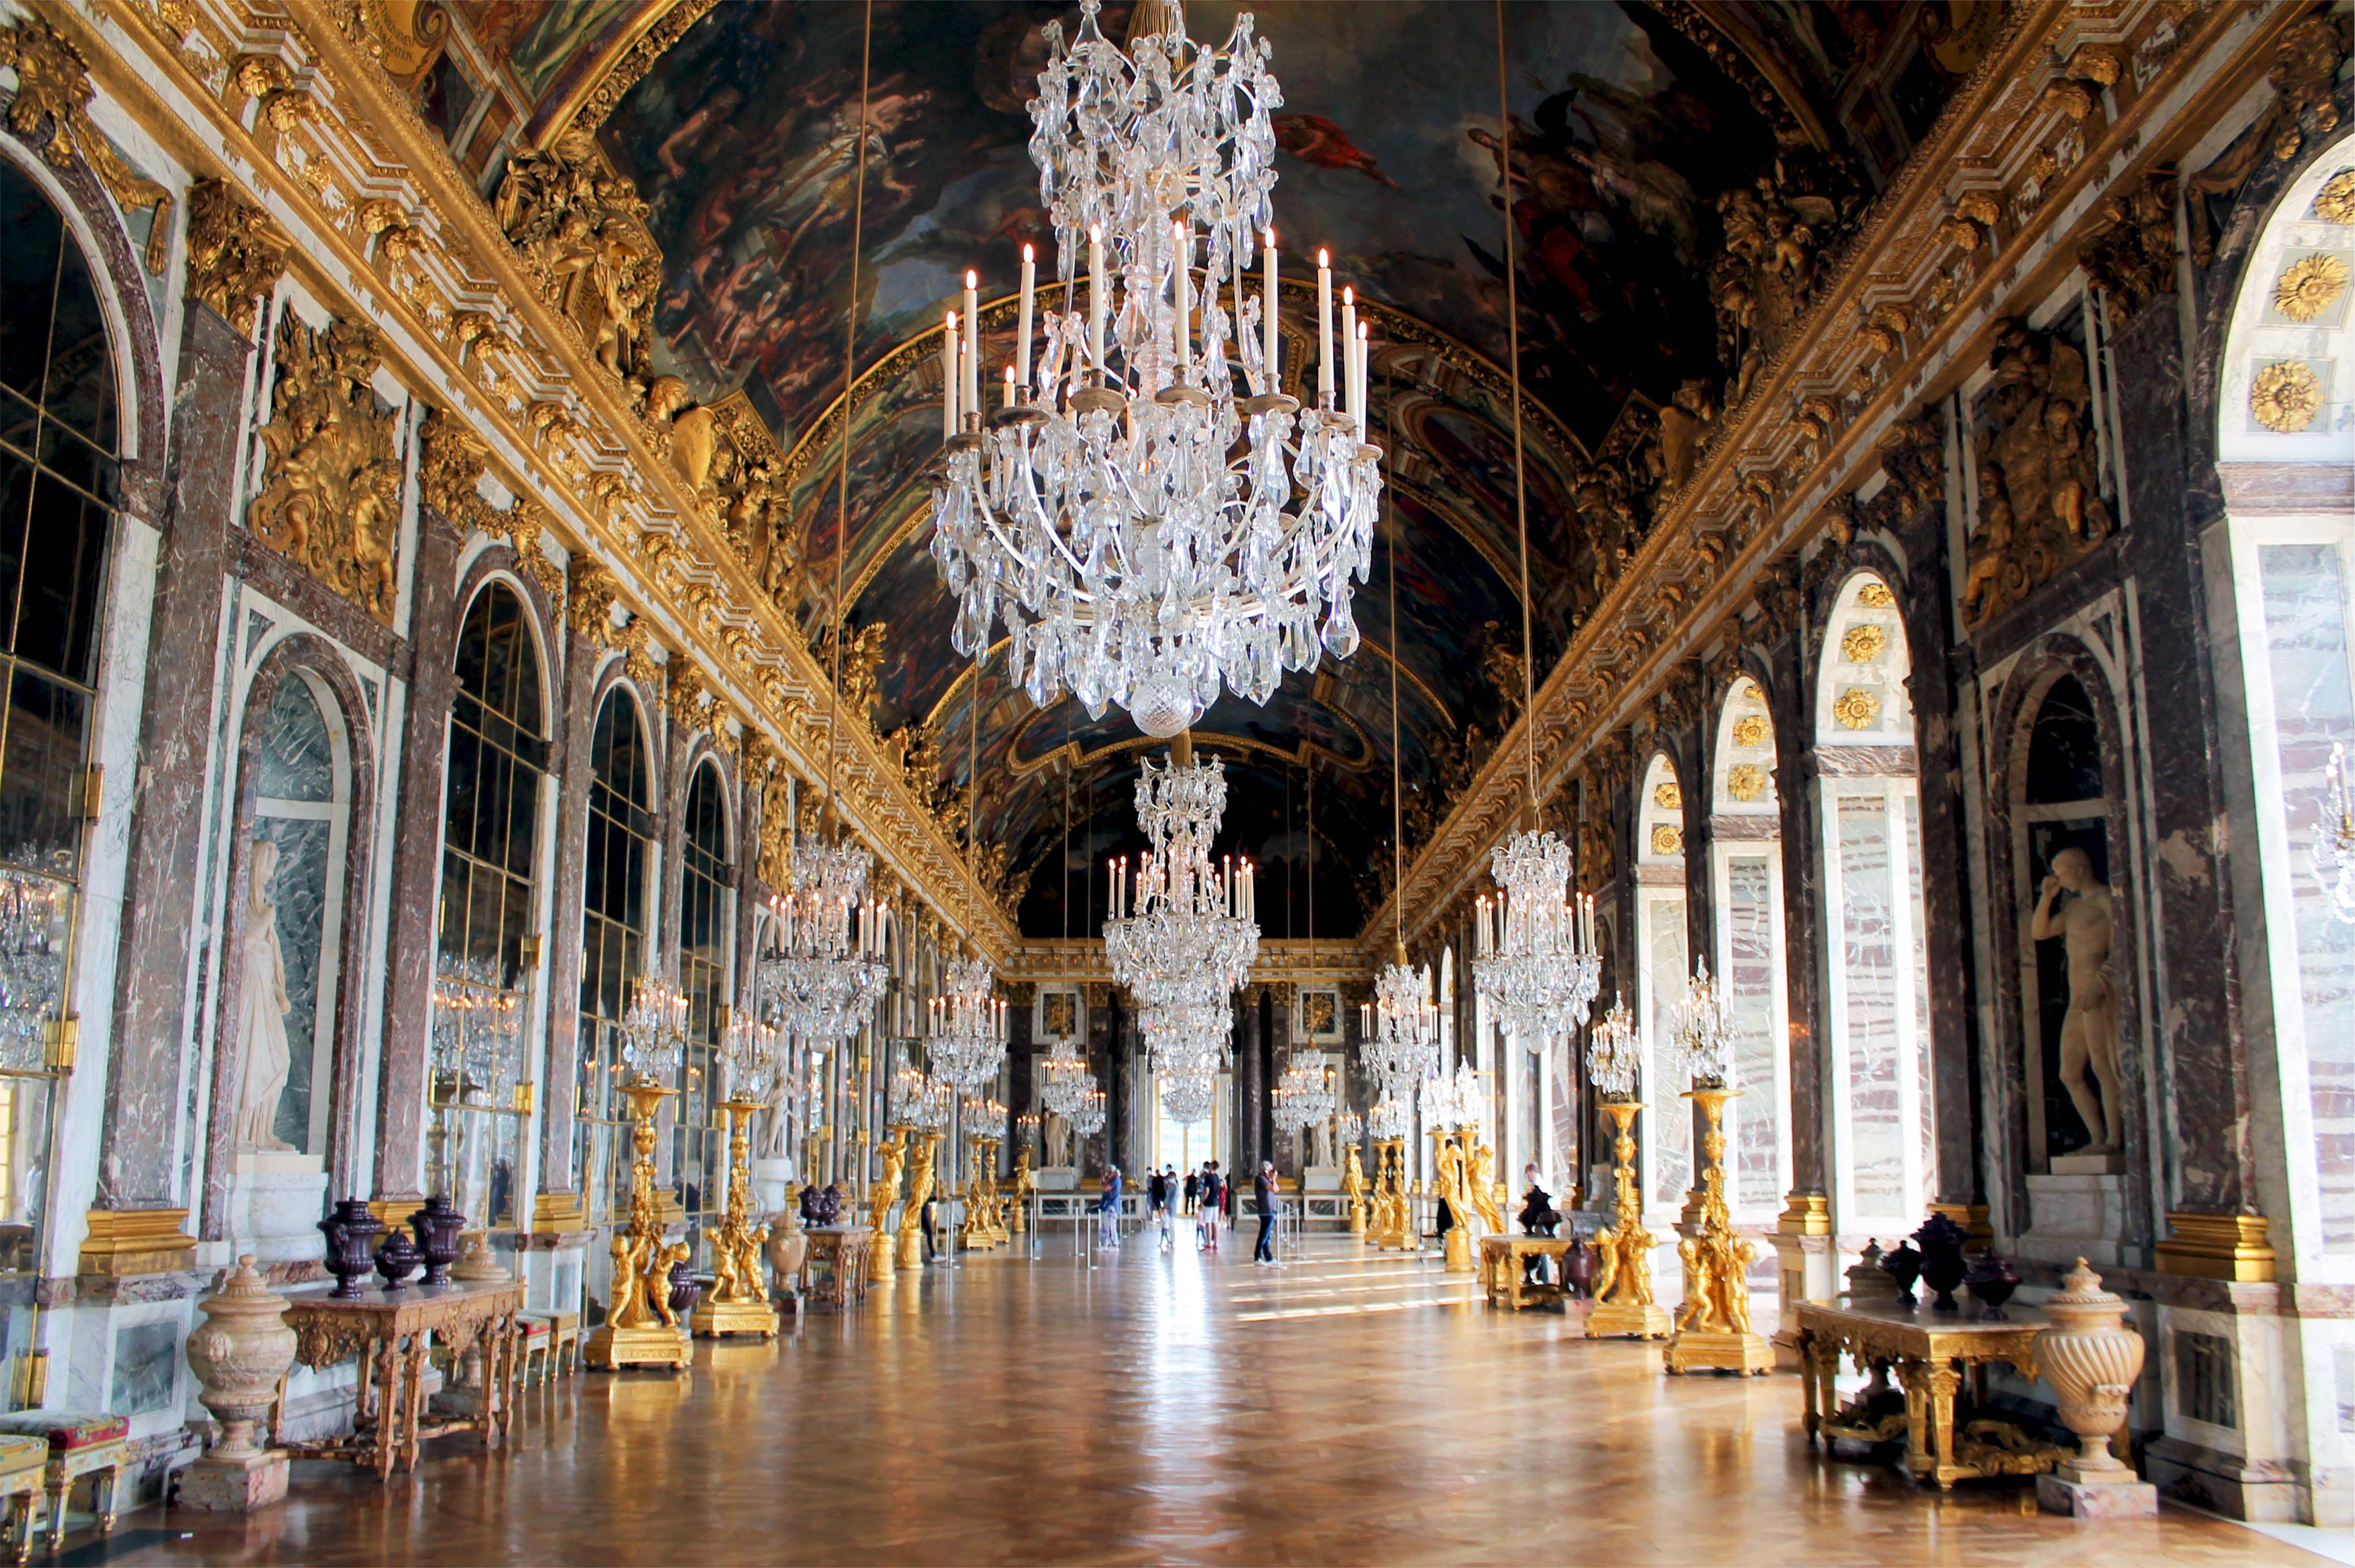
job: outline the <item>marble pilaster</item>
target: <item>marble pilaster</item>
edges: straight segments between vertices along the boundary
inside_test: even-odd
[[[1234,1082],[1237,1097],[1234,1147],[1231,1163],[1237,1170],[1258,1158],[1265,1134],[1265,1098],[1260,1040],[1261,1008],[1257,990],[1246,990],[1234,1003],[1237,1015]]]
[[[551,946],[548,966],[548,1031],[542,1083],[540,1186],[542,1192],[574,1191],[574,1119],[577,1110],[579,1056],[579,1002],[581,979],[587,834],[591,769],[591,748],[598,702],[598,675],[605,652],[591,639],[569,629],[565,634],[559,726],[568,763],[558,778],[550,923]]]

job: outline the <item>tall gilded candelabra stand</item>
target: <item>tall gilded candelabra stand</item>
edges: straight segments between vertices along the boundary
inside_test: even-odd
[[[1655,1239],[1643,1224],[1634,1165],[1636,1145],[1632,1130],[1636,1115],[1645,1108],[1635,1093],[1639,1050],[1632,1019],[1623,1002],[1615,1002],[1613,1010],[1593,1029],[1589,1049],[1589,1076],[1602,1094],[1601,1106],[1613,1119],[1616,1224],[1596,1237],[1597,1263],[1593,1302],[1585,1329],[1586,1337],[1628,1336],[1645,1339],[1666,1339],[1673,1326],[1669,1313],[1655,1301],[1650,1256]]]
[[[908,1133],[914,1145],[909,1169],[908,1189],[897,1233],[897,1267],[903,1271],[921,1271],[924,1265],[922,1212],[925,1202],[932,1197],[935,1182],[937,1152],[942,1134],[938,1130],[911,1128]]]
[[[779,1331],[779,1318],[762,1277],[762,1254],[770,1234],[769,1225],[752,1223],[749,1203],[749,1126],[751,1116],[763,1108],[760,1102],[732,1096],[719,1106],[729,1118],[730,1163],[727,1200],[722,1215],[709,1233],[716,1280],[689,1317],[693,1333],[711,1337],[734,1334],[757,1334],[773,1339]]]
[[[690,1339],[669,1304],[669,1266],[685,1256],[685,1243],[666,1243],[655,1186],[655,1120],[663,1102],[677,1092],[657,1083],[640,1081],[620,1086],[634,1116],[634,1156],[629,1218],[612,1243],[613,1275],[608,1320],[591,1334],[583,1348],[584,1360],[592,1368],[613,1371],[625,1366],[687,1367],[690,1354]]]
[[[1679,1245],[1687,1291],[1666,1358],[1666,1371],[1678,1375],[1698,1368],[1728,1371],[1745,1375],[1763,1375],[1774,1366],[1772,1346],[1751,1328],[1746,1275],[1756,1244],[1734,1234],[1725,1197],[1723,1112],[1726,1102],[1741,1093],[1730,1084],[1734,1030],[1729,1004],[1704,965],[1698,965],[1679,1012],[1676,1041],[1694,1086],[1682,1096],[1700,1105],[1704,1125],[1701,1147],[1704,1165],[1699,1218]]]

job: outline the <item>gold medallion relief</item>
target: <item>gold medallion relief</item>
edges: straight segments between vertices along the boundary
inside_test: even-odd
[[[1880,698],[1873,692],[1866,688],[1853,687],[1841,692],[1833,708],[1834,717],[1842,727],[1850,730],[1862,730],[1871,727],[1878,720],[1881,710]]]
[[[2276,282],[2273,301],[2278,313],[2293,321],[2312,322],[2330,308],[2344,293],[2350,274],[2346,261],[2333,254],[2318,253],[2301,258],[2284,271]]]
[[[2306,430],[2321,408],[2320,383],[2310,368],[2298,360],[2284,360],[2260,369],[2252,386],[2251,411],[2257,421],[2267,428],[2282,433],[2295,433]]]

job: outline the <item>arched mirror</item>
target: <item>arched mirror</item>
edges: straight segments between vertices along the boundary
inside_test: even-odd
[[[1735,1028],[1734,1081],[1743,1093],[1727,1105],[1729,1202],[1738,1221],[1764,1223],[1774,1219],[1788,1181],[1789,1061],[1783,928],[1783,870],[1774,773],[1775,736],[1764,693],[1746,676],[1732,682],[1718,717],[1711,796],[1711,870],[1716,914],[1715,948],[1711,960]]]
[[[1674,1043],[1678,1010],[1686,998],[1690,974],[1685,887],[1682,787],[1671,758],[1657,752],[1645,772],[1636,814],[1638,828],[1636,901],[1637,926],[1636,1006],[1645,1060],[1639,1092],[1653,1107],[1643,1118],[1644,1190],[1647,1225],[1674,1223],[1694,1179],[1692,1119],[1689,1106],[1677,1097],[1688,1085],[1679,1071]]]

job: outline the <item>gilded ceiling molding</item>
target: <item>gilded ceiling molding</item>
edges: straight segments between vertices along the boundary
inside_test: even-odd
[[[0,30],[0,65],[15,69],[18,87],[5,114],[11,130],[59,170],[70,170],[78,156],[86,162],[112,196],[125,209],[151,208],[154,217],[144,260],[149,272],[160,276],[167,267],[173,201],[165,187],[136,174],[91,121],[87,110],[96,92],[81,51],[41,17],[28,16]]]
[[[647,0],[627,27],[555,98],[538,107],[525,136],[535,145],[544,146],[570,128],[594,133],[631,89],[650,73],[662,56],[717,4],[717,0]]]
[[[272,293],[286,269],[286,235],[263,210],[243,201],[228,182],[208,179],[197,181],[189,194],[188,251],[186,293],[221,315],[241,335],[250,336],[255,325],[259,301]]]
[[[2228,7],[2197,8],[2177,0],[2127,0],[2099,16],[2051,0],[2018,7],[2009,32],[1949,103],[1931,135],[1875,200],[1828,283],[1753,383],[1748,398],[1721,420],[1690,482],[1662,508],[1641,549],[1576,635],[1538,694],[1541,795],[1548,795],[1595,745],[1647,704],[1664,672],[1750,596],[1773,559],[1800,548],[1828,525],[1821,497],[1860,483],[1884,463],[1877,439],[1972,372],[1991,342],[1995,302],[2040,298],[2076,266],[2074,245],[2054,242],[2060,214],[2089,231],[2102,220],[2075,197],[2103,177],[2123,188],[2176,155],[2264,75],[2307,15],[2291,5],[2263,16],[2158,123],[2155,117],[2209,51],[2248,18]],[[1477,874],[1488,846],[1514,817],[1522,773],[1518,725],[1508,732],[1391,897],[1415,912],[1437,912]],[[2116,48],[2127,63],[2115,116],[2071,114],[2075,100],[2048,92],[2087,43]],[[1988,197],[1996,220],[1975,247],[1945,223],[1964,181]],[[1899,357],[1869,342],[1857,325],[1884,303],[1899,303],[1909,319]],[[1814,437],[1795,416],[1806,398],[1832,399],[1836,427]],[[1378,953],[1391,940],[1391,900],[1385,900],[1362,927],[1359,943]],[[1730,519],[1732,534],[1704,551],[1697,541]],[[1771,481],[1764,496],[1743,487],[1756,475]]]
[[[110,0],[123,31],[105,37],[78,21],[69,25],[76,48],[107,55],[100,74],[126,110],[173,147],[197,140],[150,84],[170,82],[270,209],[304,240],[289,253],[309,286],[377,325],[386,351],[410,367],[404,379],[464,410],[464,419],[488,436],[503,486],[547,504],[499,515],[507,534],[553,526],[572,560],[599,559],[643,605],[617,635],[638,668],[650,664],[648,613],[674,625],[664,636],[706,649],[740,705],[806,759],[824,740],[811,716],[826,682],[794,626],[759,590],[707,507],[655,450],[621,383],[573,323],[549,304],[480,197],[368,49],[357,7],[334,0],[292,0],[289,14],[151,0]],[[847,821],[932,901],[965,907],[971,880],[962,855],[902,789],[898,768],[854,728],[838,749]],[[241,118],[258,39],[299,50],[307,112],[249,128]],[[1002,911],[991,910],[980,933],[986,945],[1003,947],[1014,930]],[[536,432],[525,425],[528,409],[553,404],[568,416]],[[113,59],[115,37],[138,57],[129,66]]]

